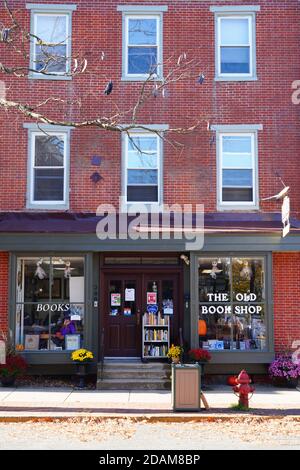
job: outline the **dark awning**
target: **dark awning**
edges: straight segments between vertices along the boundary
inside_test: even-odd
[[[0,233],[51,233],[90,234],[95,233],[97,224],[103,217],[92,213],[52,212],[0,212]],[[233,232],[246,233],[277,233],[282,231],[281,213],[244,213],[220,212],[218,213],[207,213],[204,217],[204,221],[205,233],[229,233]],[[160,216],[158,223],[152,225],[150,230],[146,224],[136,228],[139,231],[152,231],[159,232],[164,231],[164,225]],[[300,221],[293,218],[290,220],[292,233],[300,231]],[[130,216],[128,219],[128,225],[136,217]],[[173,224],[173,218],[171,214],[171,231]]]

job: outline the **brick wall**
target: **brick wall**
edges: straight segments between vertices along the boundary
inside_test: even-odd
[[[0,252],[0,330],[7,330],[8,314],[8,260],[9,258],[8,253]]]
[[[300,206],[300,177],[298,157],[300,151],[299,108],[291,103],[292,81],[300,79],[299,42],[300,5],[298,0],[252,0],[249,5],[260,5],[261,11],[257,13],[257,64],[258,82],[214,82],[215,66],[214,14],[209,11],[210,5],[224,5],[224,1],[166,0],[162,3],[169,6],[169,11],[164,14],[164,59],[179,56],[183,51],[200,62],[199,71],[206,74],[205,84],[199,85],[193,80],[177,83],[168,87],[168,96],[154,98],[140,113],[138,120],[143,123],[162,123],[177,127],[187,125],[203,119],[203,126],[191,135],[178,137],[185,146],[177,150],[165,143],[164,168],[164,202],[169,203],[204,203],[207,211],[216,211],[216,145],[212,138],[215,133],[207,131],[206,119],[213,124],[264,124],[264,130],[259,133],[259,189],[261,198],[270,196],[282,188],[274,172],[279,171],[287,185],[291,186],[292,211],[297,212]],[[75,3],[78,9],[73,14],[73,53],[79,52],[87,58],[89,66],[99,68],[99,73],[91,76],[87,74],[75,78],[71,81],[57,81],[5,78],[9,99],[37,103],[51,96],[73,100],[80,97],[82,101],[81,109],[74,105],[62,108],[56,103],[49,105],[48,110],[52,116],[78,120],[115,112],[115,103],[124,111],[137,99],[140,83],[121,82],[122,14],[117,11],[117,4],[133,4],[125,0],[105,0],[98,2],[83,0],[64,0],[64,3]],[[94,129],[72,131],[71,146],[71,176],[70,211],[94,211],[100,203],[117,203],[120,192],[121,177],[120,173],[121,161],[120,136],[116,133],[108,133]],[[27,169],[27,131],[21,126],[26,119],[15,114],[7,114],[0,110],[1,147],[0,154],[1,177],[0,198],[0,210],[24,210],[25,204]],[[90,177],[95,169],[91,164],[91,156],[97,154],[104,158],[100,170],[103,179],[98,185],[91,182]],[[25,9],[25,0],[11,0],[10,4],[16,9],[24,9],[20,17],[25,26],[29,29],[30,11]],[[108,98],[102,94],[109,77],[114,81],[114,91]],[[262,211],[278,211],[279,207],[275,202],[260,203]],[[9,55],[2,60],[9,64],[15,63],[15,55]],[[239,5],[245,2],[228,0],[225,5]],[[156,1],[138,1],[137,4],[162,4]],[[107,58],[101,63],[99,54],[104,50]],[[0,44],[0,58],[4,53],[4,46]]]
[[[293,340],[300,340],[300,285],[299,281],[300,271],[300,253],[273,253],[273,278],[274,300],[274,317],[275,339],[275,352],[281,352],[289,348],[290,350]]]

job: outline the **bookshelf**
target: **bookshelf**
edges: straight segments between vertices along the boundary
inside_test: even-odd
[[[142,350],[143,358],[150,359],[167,358],[167,354],[170,344],[170,325],[169,316],[162,316],[159,311],[157,314],[149,313],[145,313],[143,316],[142,339]]]

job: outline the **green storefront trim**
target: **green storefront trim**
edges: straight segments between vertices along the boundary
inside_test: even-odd
[[[9,296],[9,327],[13,335],[15,334],[16,260],[18,256],[34,256],[43,254],[54,255],[81,255],[85,257],[85,289],[86,287],[85,347],[92,350],[95,355],[95,363],[99,360],[98,356],[101,326],[101,306],[102,292],[99,292],[100,266],[100,253],[115,252],[124,252],[131,254],[138,252],[172,252],[180,254],[185,252],[185,243],[181,240],[113,240],[101,241],[94,235],[62,234],[0,234],[0,251],[10,251]],[[192,347],[198,347],[197,321],[198,317],[198,264],[197,260],[199,256],[228,256],[232,255],[265,257],[266,267],[266,275],[268,348],[268,352],[256,352],[222,351],[212,352],[212,359],[207,371],[215,371],[231,365],[236,366],[246,364],[257,366],[270,363],[274,356],[273,302],[272,281],[272,252],[295,252],[300,250],[300,234],[291,234],[284,239],[278,234],[253,234],[249,235],[242,234],[206,235],[203,250],[196,252],[188,253],[190,260],[190,266],[184,266],[184,325],[184,338],[190,342]],[[31,365],[71,365],[70,352],[46,351],[40,352],[23,352]],[[94,307],[94,300],[98,301],[99,307]]]

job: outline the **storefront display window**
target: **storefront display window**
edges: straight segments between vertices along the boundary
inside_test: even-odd
[[[216,258],[199,258],[199,315],[198,324],[199,346],[211,350],[263,351],[267,349],[266,317],[265,276],[264,258],[236,257]]]
[[[83,343],[83,334],[85,310],[84,273],[84,257],[54,257],[26,257],[17,259],[16,302],[16,326],[15,337],[16,345],[30,351],[53,351],[72,350],[81,347]]]

